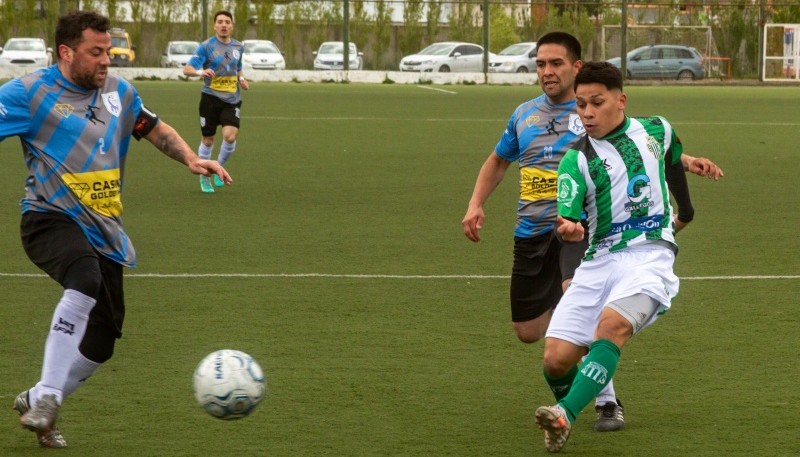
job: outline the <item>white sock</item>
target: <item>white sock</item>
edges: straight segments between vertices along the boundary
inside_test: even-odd
[[[199,147],[198,150],[198,156],[203,159],[207,160],[211,158],[213,151],[213,142],[211,146],[207,146],[203,143],[201,142]]]
[[[218,158],[219,165],[224,165],[233,153],[236,147],[236,141],[229,143],[223,140]]]
[[[55,394],[57,402],[61,403],[64,397],[72,391],[66,392],[76,362],[83,358],[79,352],[79,345],[85,333],[90,312],[96,303],[95,299],[74,290],[66,289],[54,312],[49,333],[45,345],[45,351],[41,379],[29,393],[32,408],[38,399],[45,395]],[[85,370],[79,370],[74,375],[84,378]]]
[[[613,378],[600,392],[597,396],[595,401],[596,406],[600,406],[610,402],[616,404],[616,396],[615,391],[613,385]]]

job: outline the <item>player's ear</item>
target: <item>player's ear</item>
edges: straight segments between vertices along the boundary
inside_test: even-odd
[[[622,91],[619,95],[618,101],[619,105],[619,109],[624,111],[626,107],[627,101],[627,95],[624,93]]]

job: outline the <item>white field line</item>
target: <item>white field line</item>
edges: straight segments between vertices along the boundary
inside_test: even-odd
[[[438,88],[419,85],[415,86],[423,89],[441,92],[451,94],[459,94],[456,92]]]
[[[351,122],[356,121],[404,122],[453,122],[466,123],[470,122],[483,123],[490,122],[507,123],[509,119],[465,118],[398,118],[347,116],[253,116],[243,115],[242,119],[251,119],[281,121],[302,121],[302,120]],[[712,126],[764,126],[787,127],[800,127],[800,122],[691,122],[669,121],[673,125],[690,125],[695,126],[699,125]],[[195,114],[170,113],[168,117],[196,117]],[[424,86],[418,86],[424,88],[433,90],[436,88],[428,88]],[[442,89],[435,89],[443,91]]]
[[[128,278],[142,278],[163,279],[186,278],[241,278],[250,279],[273,278],[295,278],[300,279],[304,278],[363,279],[474,279],[478,280],[489,279],[509,279],[508,275],[399,275],[377,274],[338,274],[316,273],[298,273],[294,274],[284,273],[178,273],[172,274],[150,273],[132,273],[124,276]],[[682,280],[698,280],[703,281],[726,280],[793,280],[800,279],[800,275],[733,275],[729,276],[691,276],[681,277]],[[6,273],[0,272],[0,278],[48,278],[46,274]]]

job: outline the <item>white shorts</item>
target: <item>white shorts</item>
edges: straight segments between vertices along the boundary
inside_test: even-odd
[[[602,310],[608,303],[637,294],[646,294],[661,304],[661,311],[668,309],[673,298],[679,293],[679,279],[673,272],[675,254],[667,247],[656,245],[648,245],[608,254],[582,263],[578,268],[568,289],[556,307],[547,331],[546,336],[561,339],[583,347],[589,347],[594,340],[594,335]],[[648,320],[642,328],[650,325],[658,318],[658,312]]]

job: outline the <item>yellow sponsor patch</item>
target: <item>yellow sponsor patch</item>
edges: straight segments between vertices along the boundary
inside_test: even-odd
[[[528,201],[534,201],[542,199],[555,199],[557,195],[557,170],[547,170],[531,167],[525,167],[521,169],[520,188],[520,199]]]
[[[215,91],[232,93],[236,92],[237,88],[237,76],[220,76],[218,77],[212,77],[210,84],[210,88]]]
[[[123,209],[120,196],[120,174],[119,169],[79,173],[69,173],[62,175],[62,179],[83,204],[103,216],[114,217],[121,215]]]

